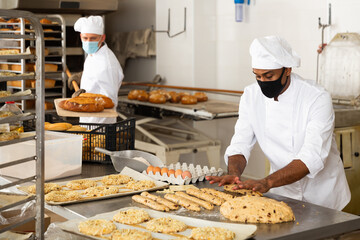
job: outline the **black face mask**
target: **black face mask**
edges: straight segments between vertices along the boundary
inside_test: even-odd
[[[277,80],[273,81],[267,81],[263,82],[258,80],[257,81],[260,87],[262,92],[266,97],[271,98],[278,97],[281,92],[284,88],[286,86],[287,80],[286,81],[284,85],[281,84],[281,82],[283,75],[285,71],[285,69],[284,67],[281,75]]]

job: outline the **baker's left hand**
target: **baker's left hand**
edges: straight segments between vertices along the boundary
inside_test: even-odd
[[[270,188],[268,183],[267,183],[266,179],[263,179],[259,180],[249,180],[243,181],[237,180],[236,183],[236,185],[238,185],[233,188],[234,190],[239,189],[247,189],[255,191],[258,191],[262,193],[268,192]]]

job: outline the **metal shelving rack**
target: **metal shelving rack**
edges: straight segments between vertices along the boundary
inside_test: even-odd
[[[25,59],[34,59],[36,66],[35,78],[36,82],[35,92],[27,96],[6,97],[0,98],[1,103],[9,101],[18,100],[35,99],[36,105],[36,109],[35,113],[14,116],[2,119],[0,123],[6,123],[29,120],[36,120],[36,130],[34,135],[8,141],[0,142],[0,147],[30,140],[35,140],[36,151],[34,156],[21,159],[14,159],[14,161],[0,164],[0,168],[11,166],[30,161],[36,161],[36,174],[31,177],[17,180],[8,184],[0,185],[0,190],[4,189],[34,180],[36,181],[36,195],[23,200],[0,208],[0,212],[23,204],[32,200],[36,200],[36,212],[35,216],[29,217],[19,222],[10,225],[0,230],[1,233],[22,225],[36,219],[36,228],[35,239],[44,239],[44,156],[44,120],[45,116],[44,107],[44,96],[45,92],[44,83],[44,44],[43,39],[44,37],[43,30],[38,18],[30,12],[14,10],[0,10],[0,16],[6,18],[21,18],[21,23],[25,19],[29,20],[33,27],[34,35],[27,34],[22,30],[20,34],[10,33],[0,33],[0,39],[7,39],[34,40],[36,47],[35,55],[26,54],[6,55],[0,55],[0,60],[15,59],[22,61]],[[22,76],[11,76],[13,77],[0,76],[0,82],[15,80],[23,80],[28,78]]]

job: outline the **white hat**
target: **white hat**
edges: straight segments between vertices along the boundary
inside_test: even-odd
[[[253,41],[250,47],[250,54],[252,58],[252,68],[261,69],[279,69],[284,67],[288,68],[300,66],[300,58],[295,51],[292,50],[291,47],[286,40],[277,36],[266,36],[268,37],[257,38]]]
[[[85,33],[90,33],[94,34],[103,35],[104,33],[104,27],[103,18],[100,16],[89,16],[88,18],[84,17],[80,18],[75,22],[74,26],[74,30],[78,32]]]

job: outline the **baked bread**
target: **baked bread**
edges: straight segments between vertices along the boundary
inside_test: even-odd
[[[173,91],[169,92],[169,93],[171,97],[169,101],[172,103],[179,103],[181,99],[182,96],[180,95],[182,94]]]
[[[197,102],[203,102],[208,100],[207,94],[203,92],[196,92],[195,94],[194,92],[194,96],[197,98]]]
[[[69,123],[65,123],[66,122],[62,123],[46,124],[45,125],[44,129],[46,130],[55,131],[65,131],[71,128],[72,126],[73,125]]]
[[[164,233],[173,233],[180,232],[186,230],[187,227],[185,223],[182,222],[175,219],[169,218],[171,217],[168,217],[164,218],[158,218],[150,220],[146,225],[146,229],[153,232]]]
[[[40,23],[43,24],[52,24],[52,21],[45,18],[44,18],[40,20]]]
[[[98,101],[102,103],[103,104],[105,109],[112,108],[114,107],[114,103],[113,102],[110,98],[106,96],[101,94],[87,93],[83,93],[79,95],[79,97],[94,98]]]
[[[75,97],[70,99],[61,101],[58,106],[66,110],[78,112],[100,112],[104,110],[104,105],[95,98]]]
[[[77,125],[73,126],[65,131],[75,131],[80,132],[87,131],[87,128],[79,126],[80,125]]]
[[[188,95],[186,95],[181,98],[181,103],[184,104],[189,105],[198,103],[197,102],[197,98],[194,96]]]
[[[20,19],[18,18],[14,19],[16,18],[11,18],[13,19],[10,19],[6,22],[9,23],[19,23],[20,21]]]
[[[13,132],[5,132],[1,133],[0,131],[0,142],[5,141],[9,141],[15,139],[19,139],[20,137],[19,133],[15,131]]]
[[[111,240],[135,240],[133,239],[140,240],[151,240],[153,239],[151,235],[151,233],[137,230],[135,229],[120,229],[114,231],[111,236]]]
[[[11,95],[11,92],[9,91],[0,91],[0,98],[3,97],[7,97]]]
[[[146,93],[146,91],[144,90],[133,89],[135,90],[131,90],[128,94],[128,99],[131,100],[137,100],[139,95],[139,94],[144,93]]]
[[[120,211],[115,215],[113,216],[113,220],[120,223],[125,224],[137,224],[142,223],[151,219],[149,214],[144,210],[140,209],[127,209],[129,210]]]
[[[149,94],[147,92],[143,91],[139,92],[137,99],[137,100],[142,101],[148,101],[149,97]]]
[[[152,93],[154,94],[150,94],[149,98],[149,102],[153,103],[160,104],[166,103],[166,99],[165,95],[158,93]]]
[[[292,210],[286,203],[277,201],[276,200],[264,197],[246,196],[235,198],[224,203],[220,208],[220,213],[226,218],[232,221],[248,223],[277,223],[293,221],[296,220]]]

